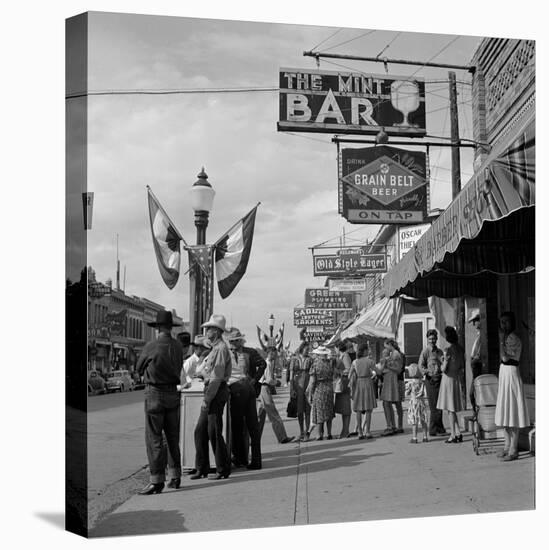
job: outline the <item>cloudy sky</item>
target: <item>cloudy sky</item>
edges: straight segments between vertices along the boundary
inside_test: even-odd
[[[188,281],[186,256],[178,285],[170,291],[161,280],[153,251],[148,220],[146,185],[150,186],[186,240],[192,245],[196,234],[188,193],[203,165],[216,192],[206,239],[211,244],[260,201],[252,253],[247,273],[230,297],[222,301],[216,290],[214,309],[247,334],[249,342],[256,346],[255,324],[266,329],[268,315],[275,314],[275,330],[285,321],[287,339],[297,344],[297,329],[292,326],[293,307],[302,305],[305,288],[322,286],[325,279],[312,277],[311,246],[330,240],[336,245],[344,229],[349,243],[358,244],[375,235],[380,226],[349,225],[337,210],[337,157],[331,134],[277,133],[278,91],[219,92],[236,88],[277,88],[280,67],[316,69],[316,60],[302,55],[304,50],[373,56],[467,65],[479,41],[479,37],[412,33],[367,29],[240,22],[217,20],[91,13],[89,37],[89,91],[185,90],[189,93],[169,95],[111,94],[89,96],[88,188],[95,193],[93,229],[89,234],[89,263],[96,271],[98,280],[115,279],[117,233],[122,274],[126,267],[126,293],[153,299],[188,319]],[[427,133],[436,136],[449,136],[447,69],[390,64],[388,74],[426,78]],[[450,196],[450,149],[431,149],[431,208],[447,206]],[[472,138],[470,74],[457,70],[461,137]],[[383,64],[338,60],[321,60],[320,69],[384,74]],[[462,150],[462,179],[464,184],[472,173],[470,150]]]

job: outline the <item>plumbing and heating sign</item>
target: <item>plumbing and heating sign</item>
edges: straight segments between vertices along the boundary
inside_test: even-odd
[[[362,148],[346,148],[341,150],[339,160],[339,213],[351,223],[368,224],[405,224],[422,223],[426,219],[429,199],[426,166],[426,153],[381,145],[381,146]]]
[[[386,75],[367,75],[360,73],[280,68],[279,74],[279,114],[278,131],[316,132],[346,134],[377,134],[382,128],[388,135],[409,136],[417,137],[426,135],[425,116],[425,81],[420,78],[409,79]]]
[[[329,309],[305,308],[294,308],[294,325],[298,327],[308,327],[312,326],[319,327],[335,327],[336,321],[336,315],[335,310]]]
[[[324,309],[334,309],[338,310],[352,309],[354,301],[352,292],[348,292],[332,291],[325,288],[313,289],[315,288],[307,288],[305,292],[305,306],[306,308],[310,307]]]
[[[369,253],[367,247],[350,247],[338,249],[335,254],[313,254],[313,276],[333,276],[346,277],[379,273],[385,273],[387,270],[387,260],[386,253]]]

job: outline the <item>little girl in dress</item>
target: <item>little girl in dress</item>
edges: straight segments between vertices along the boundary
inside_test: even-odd
[[[412,363],[408,368],[409,378],[406,383],[405,395],[410,397],[407,418],[408,423],[412,426],[412,437],[409,443],[418,443],[417,432],[420,423],[423,431],[423,442],[428,442],[427,432],[428,434],[426,395],[425,387],[421,372],[416,363]]]

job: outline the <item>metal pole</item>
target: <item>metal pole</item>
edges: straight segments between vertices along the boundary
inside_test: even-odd
[[[199,266],[196,263],[190,271],[190,281],[191,331],[192,339],[196,335],[201,333],[201,326],[206,320],[205,318],[206,314],[205,310],[208,306],[208,285],[211,283],[206,278]],[[206,211],[195,211],[195,226],[197,230],[196,241],[197,245],[206,245],[206,230],[209,220],[209,213]]]
[[[449,78],[450,117],[450,126],[452,150],[451,154],[452,168],[452,198],[455,198],[459,193],[461,189],[460,160],[460,146],[459,129],[458,114],[457,99],[456,76],[454,72],[450,71],[448,74]]]
[[[452,146],[451,153],[452,199],[456,198],[461,190],[460,146],[458,114],[457,97],[456,76],[454,72],[449,71],[448,75],[449,79],[450,119],[451,142]],[[455,321],[460,345],[464,348],[465,342],[465,297],[458,297],[456,300]],[[466,390],[467,384],[467,379],[465,371],[462,386],[462,397],[465,403],[467,403],[467,394]]]
[[[430,62],[416,61],[397,59],[392,59],[376,57],[369,57],[327,53],[308,51],[304,51],[302,55],[317,58],[330,58],[362,61],[379,62],[386,64],[390,63],[399,64],[445,68],[451,68],[459,70],[466,70],[472,73],[475,73],[475,67],[466,65],[458,65],[438,63]]]

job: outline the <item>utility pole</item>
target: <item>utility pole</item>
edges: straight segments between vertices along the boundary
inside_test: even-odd
[[[451,71],[450,70],[448,74],[449,80],[450,119],[451,146],[452,145],[451,153],[452,181],[452,200],[459,194],[461,188],[460,150],[459,126],[458,117],[457,97],[456,78],[455,72]]]

